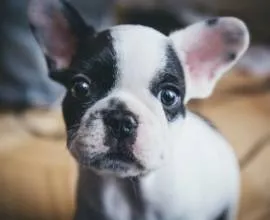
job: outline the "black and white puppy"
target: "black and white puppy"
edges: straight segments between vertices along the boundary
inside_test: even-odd
[[[63,113],[67,131],[67,141],[68,149],[78,162],[80,172],[78,186],[76,220],[232,220],[236,218],[239,190],[239,168],[233,150],[224,138],[203,120],[185,108],[185,104],[192,98],[203,98],[210,95],[218,79],[243,55],[249,44],[249,33],[243,22],[235,18],[217,18],[195,24],[166,36],[148,27],[133,25],[120,25],[98,33],[92,28],[86,25],[75,9],[65,2],[58,0],[31,0],[29,8],[29,20],[35,35],[48,61],[52,78],[63,84],[68,89],[63,104]]]

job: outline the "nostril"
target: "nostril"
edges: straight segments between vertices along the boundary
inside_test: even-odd
[[[119,130],[120,125],[120,121],[118,117],[115,116],[117,115],[112,115],[111,114],[107,115],[104,119],[104,121],[105,125],[106,125],[112,129],[115,130]]]
[[[137,127],[137,122],[133,116],[127,115],[128,116],[124,116],[121,124],[121,131],[122,135],[128,136],[134,133],[134,131]]]

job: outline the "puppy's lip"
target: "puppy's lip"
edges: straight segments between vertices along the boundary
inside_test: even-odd
[[[137,159],[131,154],[115,153],[109,153],[105,156],[107,160],[108,159],[114,161],[120,161],[128,163],[132,163],[137,162]]]
[[[133,166],[131,167],[136,167],[137,169],[144,170],[144,167],[139,160],[135,158],[132,154],[127,154],[115,152],[108,152],[110,153],[103,154],[92,158],[90,164],[94,167],[101,169],[101,170],[106,167],[106,169],[108,168],[107,165],[109,164],[113,166],[111,167],[114,167],[113,164],[118,165],[120,165],[124,167],[128,167]]]

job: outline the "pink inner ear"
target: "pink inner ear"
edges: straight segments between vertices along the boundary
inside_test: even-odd
[[[225,44],[221,31],[208,28],[206,30],[199,32],[200,36],[194,36],[196,42],[189,42],[189,45],[185,48],[187,48],[186,53],[186,61],[190,72],[192,77],[196,80],[198,80],[202,77],[206,77],[210,80],[214,78],[216,72],[223,64],[226,51]]]
[[[54,22],[50,21],[51,22],[50,27],[47,27],[48,30],[47,33],[48,36],[44,37],[49,41],[45,42],[47,43],[47,51],[49,54],[49,56],[53,57],[56,62],[56,66],[60,69],[69,66],[70,63],[73,55],[74,55],[76,48],[76,39],[71,32],[69,25],[67,21],[62,15],[58,13],[54,13],[52,17],[53,21]]]
[[[28,14],[31,24],[35,27],[38,34],[39,41],[45,54],[52,59],[55,63],[57,69],[61,69],[66,68],[70,65],[71,60],[74,55],[76,51],[77,41],[76,36],[72,32],[70,25],[68,21],[64,16],[62,10],[62,6],[58,0],[31,0],[30,2]]]

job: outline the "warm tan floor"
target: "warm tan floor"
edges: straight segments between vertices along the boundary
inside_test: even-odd
[[[64,137],[62,120],[58,111],[51,112],[32,110],[22,114],[2,113],[0,118],[0,220],[70,220],[74,207],[74,189],[76,178],[76,167],[74,162],[66,151]],[[270,118],[270,85],[265,86],[265,80],[257,80],[234,74],[229,74],[219,85],[213,97],[205,102],[194,101],[190,106],[212,119],[221,131],[233,145],[242,165],[242,176],[243,182],[240,220],[270,220],[270,128],[269,124]]]

